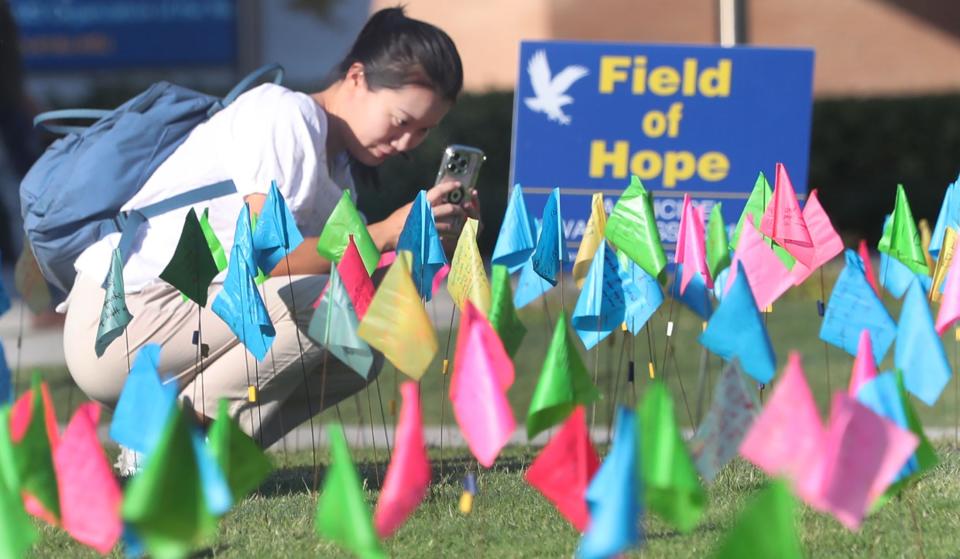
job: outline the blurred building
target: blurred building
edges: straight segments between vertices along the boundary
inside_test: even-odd
[[[341,58],[369,14],[397,0],[9,0],[21,28],[21,47],[26,57],[30,90],[38,99],[62,105],[87,96],[92,89],[124,84],[134,88],[158,79],[168,79],[215,91],[223,90],[244,73],[264,62],[277,61],[287,67],[289,84],[305,89],[318,88],[329,69]],[[819,96],[886,96],[960,90],[960,1],[945,0],[729,0],[742,7],[745,39],[755,45],[813,47],[816,51],[815,93]],[[717,44],[719,0],[487,0],[483,1],[407,0],[408,14],[437,24],[454,38],[464,59],[467,90],[513,89],[518,69],[518,44],[521,39],[549,39]]]

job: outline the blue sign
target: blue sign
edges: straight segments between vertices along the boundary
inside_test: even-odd
[[[803,49],[732,48],[577,42],[523,41],[520,50],[520,67],[515,98],[511,172],[511,184],[522,184],[530,212],[538,217],[553,187],[561,188],[561,210],[572,260],[589,217],[591,194],[604,192],[608,214],[633,174],[654,194],[654,206],[663,246],[672,251],[677,237],[683,194],[689,193],[708,216],[713,204],[721,202],[725,222],[735,224],[760,171],[773,183],[775,163],[783,162],[799,195],[806,191],[812,100],[813,50]]]
[[[26,68],[33,70],[64,70],[183,65],[232,65],[235,59],[236,47],[235,0],[11,0],[11,8],[19,30],[20,46]]]

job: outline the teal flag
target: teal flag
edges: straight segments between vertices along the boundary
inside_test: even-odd
[[[367,343],[357,335],[357,330],[359,322],[354,307],[344,286],[337,268],[332,266],[328,287],[324,293],[308,327],[308,336],[317,343],[325,347],[338,359],[366,379],[374,361],[373,352]]]
[[[114,249],[112,256],[110,271],[105,286],[105,296],[95,341],[95,350],[98,357],[102,356],[109,345],[124,332],[126,327],[133,317],[128,310],[125,301],[125,293],[123,275],[123,264],[119,249]]]
[[[562,271],[562,265],[568,261],[566,242],[560,208],[559,188],[554,188],[547,201],[543,211],[540,233],[536,247],[532,256],[533,270],[552,285],[556,285],[558,281],[557,277]]]
[[[421,190],[414,201],[398,240],[396,251],[408,251],[412,254],[411,275],[418,292],[423,300],[430,301],[432,297],[432,288],[434,276],[447,262],[446,257],[437,230],[432,210],[425,191]]]

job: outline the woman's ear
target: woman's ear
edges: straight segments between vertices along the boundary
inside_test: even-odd
[[[344,81],[353,88],[362,88],[366,89],[366,80],[364,72],[364,65],[360,62],[354,62],[348,69],[345,76]]]

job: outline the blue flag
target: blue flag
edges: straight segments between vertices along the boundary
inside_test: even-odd
[[[705,330],[699,338],[700,343],[712,352],[729,361],[739,358],[743,370],[759,382],[765,384],[772,380],[776,368],[775,355],[769,337],[761,317],[741,263],[737,262],[738,268],[736,278],[709,321]]]
[[[729,266],[718,272],[714,280],[714,284],[713,293],[715,298],[718,302],[722,301],[724,294],[723,292],[727,282],[730,271],[730,267]]]
[[[676,264],[676,269],[675,276],[670,289],[670,296],[675,300],[679,301],[697,314],[704,320],[709,320],[713,312],[713,308],[710,298],[710,290],[707,288],[702,276],[698,273],[694,274],[683,293],[680,293],[680,279],[682,275],[683,264]]]
[[[191,439],[198,468],[205,503],[208,511],[215,516],[221,516],[227,512],[233,504],[233,499],[231,491],[221,467],[212,455],[204,440],[202,433],[197,429],[191,429]]]
[[[256,263],[261,270],[268,273],[288,254],[303,242],[303,238],[285,201],[277,186],[276,181],[272,181],[271,186],[262,209],[253,238],[253,246]]]
[[[540,276],[534,271],[532,254],[523,265],[520,273],[517,287],[514,293],[514,307],[518,309],[522,308],[536,300],[550,290],[554,285]],[[541,232],[538,224],[536,233],[538,239]]]
[[[900,397],[895,373],[888,371],[879,375],[862,385],[857,392],[856,399],[861,403],[879,415],[892,421],[902,428],[909,431],[910,427],[908,423],[906,411]],[[895,482],[919,470],[919,464],[914,454],[891,482]]]
[[[880,281],[882,286],[895,297],[901,298],[915,278],[919,281],[925,292],[930,290],[932,282],[932,278],[928,275],[916,273],[896,258],[891,257],[886,253],[880,253]],[[941,287],[947,283],[942,281]]]
[[[559,188],[554,188],[549,197],[543,211],[540,233],[536,247],[532,256],[534,271],[554,286],[558,283],[557,277],[561,270],[563,264],[567,262],[567,255],[566,242],[560,208],[559,195]]]
[[[621,278],[626,304],[624,320],[628,328],[636,336],[652,315],[659,308],[663,301],[663,294],[658,282],[624,252],[618,250],[617,257],[619,262]]]
[[[639,449],[635,427],[634,412],[622,406],[617,411],[615,434],[611,449],[588,486],[586,497],[591,519],[587,530],[581,538],[577,556],[582,559],[611,557],[643,542],[643,536],[640,530],[642,489],[638,474],[637,464]]]
[[[618,260],[615,251],[604,241],[598,246],[572,315],[571,323],[588,351],[624,322],[626,307],[626,299],[622,277]],[[638,300],[641,296],[635,285],[631,284],[632,300]]]
[[[844,255],[846,264],[835,284],[826,308],[819,335],[820,339],[843,349],[853,356],[857,355],[860,333],[864,329],[869,330],[876,363],[881,363],[886,353],[896,336],[896,324],[870,285],[865,275],[863,262],[854,250],[846,249]]]
[[[504,217],[496,244],[493,252],[492,263],[506,266],[511,274],[520,269],[533,253],[536,245],[536,239],[533,226],[526,208],[521,186],[517,183],[513,189]]]
[[[913,281],[907,290],[896,331],[896,342],[894,356],[895,366],[903,372],[906,389],[929,406],[933,406],[950,379],[951,371],[941,340],[935,329],[933,320],[922,289],[917,281]]]
[[[126,447],[146,455],[152,451],[162,434],[179,389],[175,380],[164,384],[161,380],[158,371],[161,347],[157,344],[147,344],[141,348],[137,355],[124,385],[111,422],[109,434],[114,441]]]
[[[13,388],[11,378],[11,374],[6,359],[2,343],[0,339],[0,406],[7,404],[12,404],[14,400]]]
[[[934,259],[938,259],[947,227],[951,227],[956,230],[960,230],[960,196],[957,196],[956,189],[957,183],[960,182],[960,175],[958,179],[947,187],[941,207],[937,218],[928,249],[929,252]]]
[[[262,361],[275,337],[275,330],[267,310],[255,283],[256,265],[253,258],[253,249],[248,206],[244,204],[238,217],[233,247],[230,257],[227,274],[222,287],[211,308],[230,328],[238,338],[258,361]]]
[[[425,190],[421,190],[414,201],[398,240],[396,251],[408,251],[412,253],[411,275],[420,296],[426,301],[430,301],[432,297],[432,290],[434,275],[448,262],[437,231],[432,209],[427,199]]]

